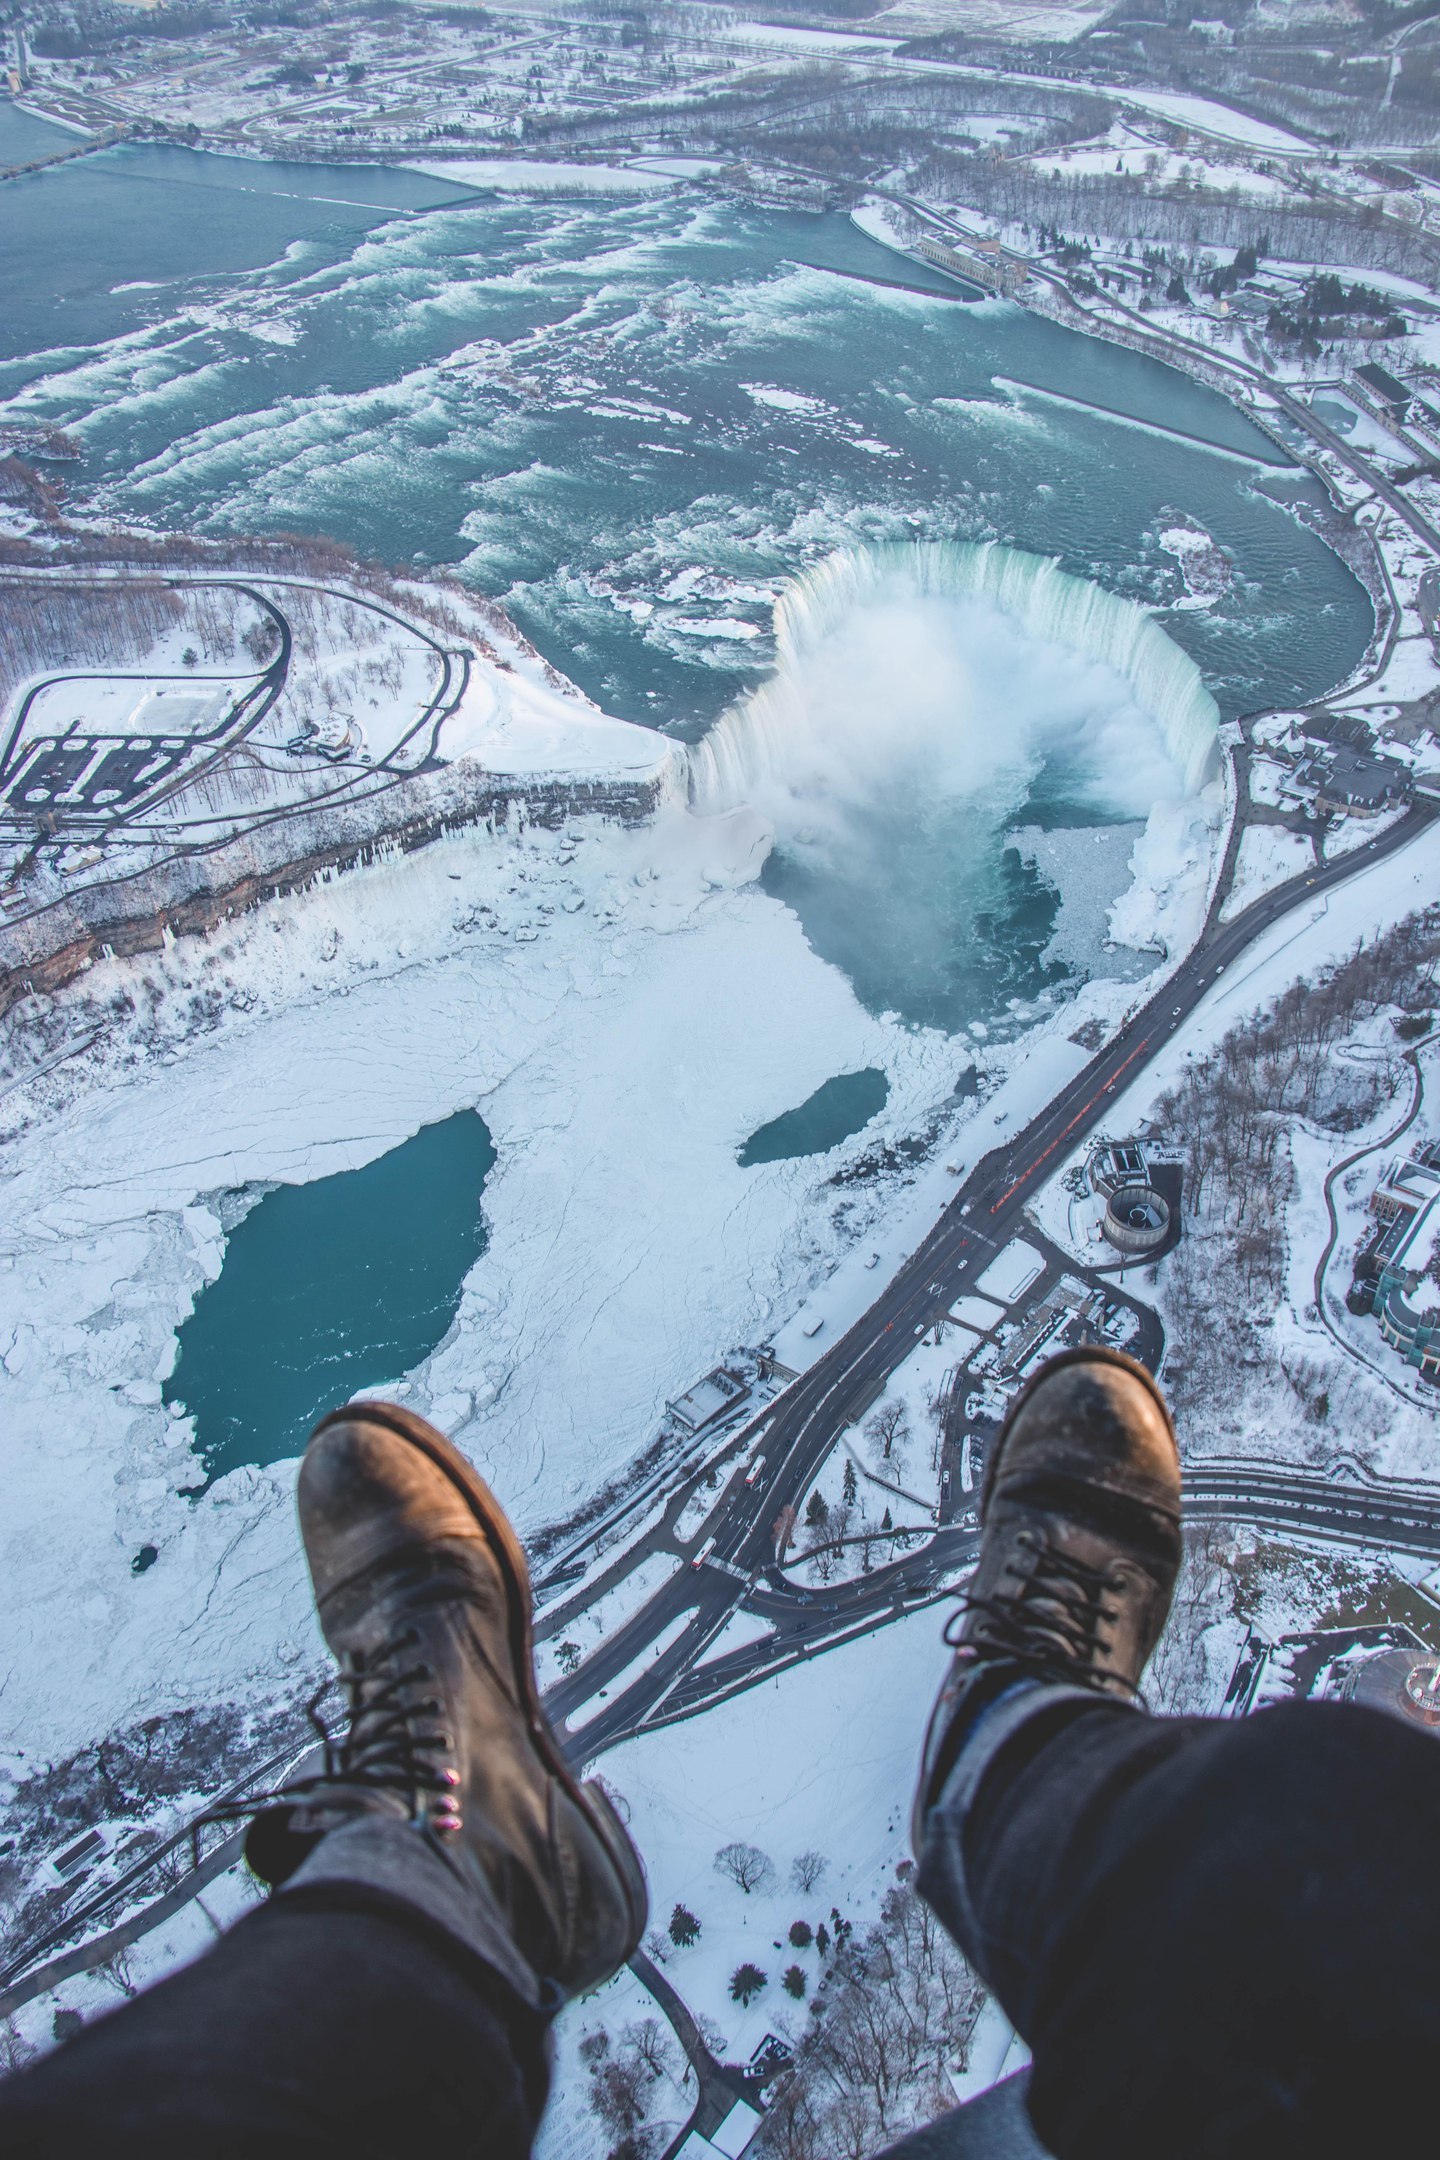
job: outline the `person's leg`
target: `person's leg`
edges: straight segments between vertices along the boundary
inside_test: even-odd
[[[932,1809],[921,1881],[1033,2050],[1029,2108],[1041,2139],[1062,2159],[1272,2160],[1396,2149],[1432,2104],[1434,2035],[1440,2022],[1440,1900],[1432,1861],[1440,1803],[1440,1748],[1433,1737],[1386,1715],[1346,1705],[1290,1705],[1239,1721],[1151,1719],[1117,1706],[1064,1703],[1015,1727],[966,1801],[963,1751],[949,1793]]]
[[[496,2160],[525,2160],[546,2098],[545,2022],[492,1971],[408,1910],[319,1890],[280,1897],[241,1921],[210,1953],[85,2030],[57,2052],[0,2084],[0,2150],[18,2159],[101,2153],[125,2160],[224,2160],[263,2153],[277,2160],[363,2160],[431,2151]]]
[[[523,1552],[498,1504],[467,1462],[425,1421],[391,1405],[367,1403],[333,1414],[313,1434],[298,1480],[301,1528],[320,1616],[349,1704],[348,1726],[319,1775],[297,1780],[254,1818],[245,1847],[251,1868],[278,1893],[203,1959],[0,2087],[0,2129],[5,2151],[113,2150],[121,2132],[136,2153],[383,2154],[406,2160],[437,2130],[450,2150],[523,2160],[544,2101],[545,2022],[564,2001],[609,1979],[640,1943],[648,1902],[641,1862],[601,1788],[576,1779],[542,1712],[531,1657],[531,1599]]]
[[[987,1472],[981,1559],[956,1634],[956,1659],[931,1723],[914,1815],[920,1886],[1034,2051],[1029,2105],[1039,2134],[1062,2160],[1258,2159],[1367,2147],[1421,2104],[1440,1991],[1428,1947],[1440,1932],[1440,1898],[1428,1881],[1429,1826],[1440,1816],[1440,1754],[1430,1736],[1353,1707],[1298,1706],[1244,1721],[1151,1719],[1135,1707],[1135,1686],[1162,1627],[1178,1559],[1179,1467],[1163,1404],[1148,1377],[1117,1358],[1090,1352],[1054,1361],[1015,1402]]]

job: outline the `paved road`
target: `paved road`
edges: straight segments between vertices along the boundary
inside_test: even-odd
[[[129,745],[136,733],[117,724],[90,734],[82,721],[70,721],[61,737],[26,740],[26,726],[37,697],[58,684],[125,682],[178,684],[191,691],[226,689],[243,682],[215,726],[185,737],[185,754],[170,759],[165,777],[136,784],[127,777],[111,783],[115,801],[100,807],[89,800],[71,801],[69,784],[44,802],[75,836],[91,839],[109,838],[142,811],[151,814],[168,795],[191,787],[263,722],[286,686],[293,649],[293,628],[282,610],[251,585],[237,579],[187,579],[166,582],[233,591],[248,597],[273,622],[278,638],[276,655],[250,679],[140,670],[68,671],[42,678],[26,691],[0,756],[0,798],[9,797],[33,776],[35,749],[92,751],[105,742]],[[45,573],[41,578],[19,576],[10,581],[21,590],[75,590],[102,592],[116,581]],[[146,741],[144,764],[174,732],[163,730]],[[38,810],[15,813],[13,802],[8,815],[19,815],[21,824],[33,829]],[[200,758],[189,760],[191,746],[206,746]]]
[[[1150,1064],[1225,970],[1269,928],[1371,863],[1404,846],[1435,819],[1435,807],[1420,802],[1392,827],[1362,847],[1264,895],[1226,924],[1213,921],[1196,951],[1036,1118],[977,1164],[926,1238],[864,1315],[768,1410],[757,1444],[765,1467],[751,1486],[740,1463],[705,1528],[714,1543],[702,1568],[685,1567],[547,1699],[577,1755],[593,1756],[627,1732],[664,1719],[694,1691],[680,1686],[735,1611],[746,1589],[774,1558],[773,1526],[783,1506],[798,1506],[841,1431],[859,1415],[924,1334],[970,1289],[1001,1248],[1023,1229],[1029,1243],[1043,1243],[1023,1220],[1025,1208],[1077,1144],[1106,1117],[1120,1092]],[[629,1668],[687,1610],[690,1624],[661,1654],[632,1676]],[[920,1557],[895,1563],[900,1579],[911,1583],[924,1565]],[[589,1713],[582,1727],[569,1722],[584,1706]],[[623,1693],[610,1701],[608,1689],[623,1678]],[[938,1538],[923,1559],[949,1549]],[[753,1650],[740,1652],[760,1669]]]
[[[174,839],[170,858],[211,855],[229,846],[237,835],[323,812],[340,802],[351,804],[384,793],[430,767],[438,757],[441,730],[464,698],[473,663],[469,649],[448,647],[423,626],[373,598],[292,575],[252,572],[269,590],[269,596],[242,579],[170,574],[164,580],[170,586],[217,586],[243,592],[271,615],[280,630],[280,648],[236,711],[223,725],[223,737],[211,755],[144,797],[143,808],[150,813],[167,792],[190,785],[260,725],[284,687],[292,652],[291,626],[273,594],[290,591],[336,598],[398,625],[433,652],[438,664],[436,686],[402,736],[371,766],[357,767],[347,761],[337,768],[335,780],[296,797],[258,808],[216,834],[212,815],[202,812],[189,820],[199,837]],[[135,815],[135,806],[122,803],[112,812],[88,816],[70,813],[53,838],[96,841],[128,837],[124,829]],[[77,888],[73,881],[62,893],[10,911],[7,920],[13,926],[73,903]],[[157,863],[148,856],[135,869],[121,870],[107,864],[97,883],[116,891],[153,874]],[[32,586],[77,585],[90,589],[98,582],[94,577],[7,571],[13,581]],[[5,758],[12,757],[31,701],[41,685],[29,692],[6,747]],[[46,833],[35,844],[48,846],[52,836]]]
[[[959,1523],[941,1528],[921,1547],[858,1578],[813,1590],[791,1583],[774,1567],[759,1576],[744,1598],[744,1609],[772,1625],[771,1635],[698,1665],[687,1654],[687,1636],[657,1666],[655,1686],[631,1688],[586,1725],[575,1751],[591,1757],[631,1736],[705,1711],[795,1665],[948,1597],[978,1554],[979,1526],[973,1507]],[[1377,1485],[1362,1478],[1237,1466],[1201,1466],[1187,1473],[1185,1503],[1187,1520],[1241,1522],[1305,1538],[1440,1559],[1440,1495]],[[724,1592],[706,1597],[697,1609],[695,1631],[712,1630],[733,1608]]]
[[[782,1505],[798,1503],[839,1433],[908,1354],[918,1334],[945,1312],[1020,1225],[1021,1211],[1064,1156],[1105,1115],[1119,1090],[1147,1066],[1224,968],[1273,923],[1427,828],[1438,813],[1425,803],[1367,845],[1259,899],[1227,926],[1212,925],[1198,950],[1037,1118],[978,1164],[921,1246],[858,1322],[738,1438],[764,1449],[765,1469],[751,1485],[741,1459],[708,1522],[715,1544],[704,1566],[680,1564],[674,1577],[571,1678],[551,1689],[546,1701],[576,1759],[592,1760],[623,1738],[697,1713],[793,1665],[947,1596],[976,1553],[979,1535],[973,1512],[939,1529],[926,1545],[851,1581],[813,1592],[790,1582],[774,1562],[770,1527]],[[1362,1475],[1317,1477],[1215,1465],[1187,1479],[1187,1507],[1192,1519],[1238,1519],[1307,1536],[1440,1558],[1440,1500],[1427,1492],[1369,1485]],[[94,1968],[119,1940],[136,1940],[204,1884],[205,1872],[188,1877],[106,1934],[61,1955],[66,1973]],[[33,1961],[70,1931],[63,1922],[15,1961],[12,1984],[0,1997],[0,2016],[45,1984]],[[713,1644],[741,1604],[772,1625],[764,1640],[715,1655]],[[1156,1318],[1128,1300],[1145,1319],[1133,1346],[1154,1366],[1163,1347]],[[1027,1224],[1025,1234],[1053,1269],[1085,1273]],[[659,1657],[648,1657],[652,1645],[680,1619],[686,1624]]]

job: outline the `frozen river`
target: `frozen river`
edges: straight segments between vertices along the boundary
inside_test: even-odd
[[[701,745],[709,810],[755,802],[777,836],[761,879],[887,1035],[832,1021],[835,1076],[906,1068],[895,1023],[917,1043],[893,1113],[912,1116],[934,1071],[965,1072],[977,1046],[1025,1032],[1086,977],[1139,975],[1193,920],[1216,803],[1203,795],[1219,715],[1315,696],[1354,665],[1370,630],[1370,602],[1346,569],[1282,504],[1312,487],[1226,402],[1170,370],[997,302],[972,303],[835,216],[784,214],[693,191],[600,199],[496,199],[411,171],[274,165],[150,145],[102,153],[6,187],[8,305],[0,318],[0,393],[7,414],[73,429],[85,456],[65,471],[76,506],[169,529],[327,532],[390,564],[444,565],[508,605],[543,653],[609,711]],[[256,1332],[240,1259],[279,1219],[264,1201],[233,1243],[237,1271],[201,1297],[171,1393],[198,1413],[207,1468],[274,1453],[254,1435],[274,1423],[292,1446],[310,1402],[258,1400],[228,1434],[222,1399]],[[782,1088],[718,1074],[708,1134],[723,1179],[773,1180],[811,1145],[817,1072],[801,1058]],[[336,1386],[408,1367],[441,1337],[472,1254],[460,1224],[450,1280],[417,1284],[415,1327],[367,1343],[359,1290],[323,1345],[295,1338],[299,1365],[335,1358]],[[1189,605],[1168,537],[1179,519],[1210,534],[1234,567],[1213,605]],[[71,138],[0,106],[0,159],[32,155]],[[310,1148],[357,1137],[353,1107],[302,1135],[280,1178],[315,1177]],[[392,1148],[421,1121],[402,1075],[380,1121]],[[431,1121],[484,1096],[479,1080],[425,1107]],[[778,1119],[782,1141],[736,1163],[737,1144]],[[1130,889],[1131,944],[1116,946],[1109,909]],[[719,1350],[697,1294],[694,1341]],[[440,1148],[471,1125],[432,1122]],[[641,1438],[618,1396],[605,1414]],[[514,1258],[492,1241],[491,1271]]]

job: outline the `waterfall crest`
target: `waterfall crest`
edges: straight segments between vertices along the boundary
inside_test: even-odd
[[[1194,661],[1161,629],[1144,607],[1062,570],[1053,559],[993,542],[882,545],[842,550],[797,576],[775,607],[776,669],[767,682],[723,714],[689,754],[691,803],[708,814],[743,804],[786,766],[794,709],[793,688],[805,657],[857,609],[879,605],[902,589],[913,597],[984,601],[1021,624],[1031,636],[1108,666],[1127,683],[1138,705],[1154,717],[1187,791],[1197,791],[1213,773],[1218,755],[1219,710]]]

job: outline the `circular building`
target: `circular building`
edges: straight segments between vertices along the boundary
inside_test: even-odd
[[[1159,1192],[1147,1184],[1131,1183],[1119,1187],[1108,1198],[1103,1224],[1104,1235],[1110,1244],[1126,1256],[1142,1256],[1153,1252],[1165,1239],[1170,1223],[1169,1205]]]
[[[1410,1648],[1384,1650],[1355,1664],[1342,1689],[1343,1695],[1358,1705],[1389,1712],[1428,1729],[1440,1729],[1440,1657]]]

